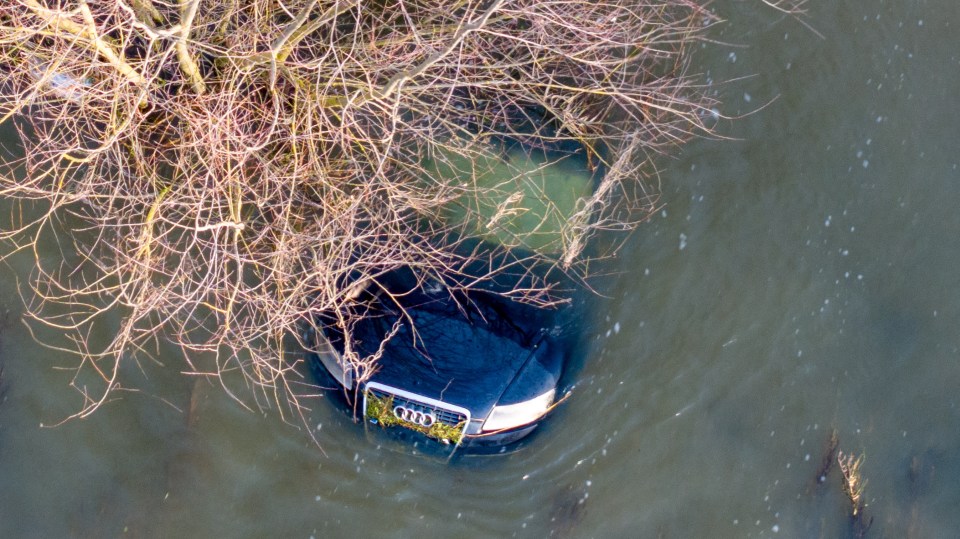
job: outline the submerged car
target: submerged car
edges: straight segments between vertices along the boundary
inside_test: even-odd
[[[362,358],[381,352],[374,373],[359,383],[342,361],[343,335],[330,324],[316,336],[318,352],[313,363],[339,384],[367,423],[416,437],[423,436],[454,446],[503,446],[527,436],[555,405],[568,349],[561,320],[564,309],[544,309],[514,301],[492,292],[477,290],[466,293],[439,286],[414,286],[411,272],[398,271],[382,280],[372,293],[369,289],[362,301],[367,313],[351,330],[356,353]]]
[[[571,308],[543,309],[508,298],[510,290],[525,289],[524,283],[487,281],[486,288],[473,287],[469,293],[437,282],[423,282],[409,267],[380,277],[355,302],[364,311],[350,330],[352,351],[360,358],[378,356],[374,372],[359,379],[343,362],[345,339],[334,318],[318,321],[314,344],[320,375],[331,377],[342,387],[352,409],[370,425],[376,424],[388,431],[421,438],[425,436],[455,446],[503,446],[527,436],[562,397],[559,387],[569,351]],[[471,160],[456,154],[428,159],[423,168],[439,177],[452,177],[468,174],[483,196],[475,199],[453,201],[441,214],[451,228],[462,228],[484,245],[510,253],[516,260],[529,258],[529,251],[552,259],[564,243],[564,227],[582,206],[582,198],[593,192],[603,171],[589,165],[583,153],[559,144],[551,150],[531,151],[515,141],[499,155],[481,156]],[[475,247],[465,242],[468,251]]]

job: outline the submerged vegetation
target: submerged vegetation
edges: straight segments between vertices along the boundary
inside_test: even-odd
[[[843,490],[851,504],[851,513],[854,518],[864,509],[865,503],[862,498],[866,482],[862,477],[861,468],[864,459],[863,454],[856,458],[853,453],[845,455],[841,450],[837,455],[837,461],[841,471],[843,479]]]
[[[428,427],[403,421],[393,413],[393,397],[381,398],[368,391],[365,395],[366,403],[366,409],[365,413],[366,419],[384,428],[399,426],[417,431],[440,442],[458,444],[462,441],[464,425],[451,426],[436,420]]]
[[[849,500],[851,509],[850,522],[852,535],[857,538],[865,538],[873,522],[873,518],[866,515],[866,503],[863,496],[867,481],[863,477],[861,467],[864,460],[864,455],[845,454],[840,450],[837,454],[837,460],[842,476],[842,482],[843,490]]]
[[[862,473],[862,467],[864,460],[864,454],[857,456],[852,453],[846,453],[839,449],[839,437],[837,428],[832,428],[821,452],[821,461],[814,478],[814,484],[818,487],[825,484],[835,463],[840,471],[840,478],[841,488],[849,506],[849,529],[851,537],[862,538],[866,537],[873,523],[873,517],[867,514],[864,493],[867,482]]]
[[[713,105],[686,70],[688,50],[715,19],[703,4],[690,0],[600,0],[565,2],[533,0],[23,0],[0,5],[0,122],[12,122],[19,131],[23,157],[0,174],[1,193],[19,203],[2,231],[12,251],[31,251],[42,242],[60,246],[63,256],[55,261],[35,255],[34,273],[27,283],[28,322],[54,328],[66,340],[49,344],[77,355],[75,386],[84,399],[78,417],[92,413],[124,382],[124,364],[145,368],[158,339],[169,339],[184,349],[186,373],[220,378],[230,394],[259,406],[300,413],[298,358],[285,353],[303,325],[314,325],[324,312],[346,336],[345,359],[362,379],[378,357],[358,357],[350,341],[350,326],[365,313],[354,301],[360,289],[400,266],[413,268],[421,280],[468,290],[496,278],[518,283],[504,294],[542,306],[562,300],[549,274],[554,270],[582,277],[590,266],[586,243],[598,230],[628,230],[655,209],[658,195],[650,159],[706,129]],[[592,189],[559,212],[510,182],[477,182],[507,146],[582,159],[596,175]],[[556,232],[545,246],[517,229],[497,228],[533,205]],[[102,326],[111,328],[112,340],[96,349],[88,336]],[[472,218],[444,219],[453,205]],[[212,353],[214,360],[200,364],[198,352]],[[487,200],[505,201],[489,215]],[[500,243],[474,241],[484,237],[508,238]]]
[[[831,470],[834,463],[839,444],[838,432],[836,428],[832,428],[828,439],[822,452],[821,462],[816,475],[816,479],[818,483],[824,483]]]

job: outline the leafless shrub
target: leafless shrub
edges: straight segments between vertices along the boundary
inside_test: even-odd
[[[861,469],[864,459],[864,455],[845,454],[841,450],[837,454],[837,462],[842,474],[842,487],[850,503],[851,512],[850,519],[851,536],[858,538],[865,538],[873,522],[873,518],[866,513],[867,504],[863,497],[864,492],[867,482],[863,477]]]
[[[17,123],[27,157],[17,164],[27,175],[3,174],[2,195],[36,203],[42,210],[2,234],[16,250],[33,250],[41,242],[60,245],[63,258],[52,261],[37,254],[28,316],[69,336],[86,403],[75,417],[90,415],[121,382],[121,366],[132,357],[145,357],[158,336],[172,339],[185,349],[189,372],[213,376],[239,369],[248,385],[256,405],[297,411],[295,362],[289,359],[283,342],[322,312],[333,313],[346,332],[359,314],[352,301],[356,287],[403,265],[453,288],[473,288],[500,274],[542,276],[505,294],[543,306],[558,300],[539,266],[578,275],[588,239],[599,229],[629,229],[656,206],[657,185],[650,185],[649,157],[706,130],[702,121],[712,105],[686,76],[684,51],[715,18],[693,0],[101,0],[13,0],[0,6],[0,119]],[[492,154],[503,140],[520,140],[527,148],[555,148],[574,143],[592,166],[606,169],[597,189],[566,222],[559,244],[528,251],[471,243],[478,233],[466,224],[443,219],[445,207],[491,196],[471,178],[483,171],[467,170],[451,178],[424,164],[428,158],[448,161]],[[112,340],[98,349],[88,337],[108,316],[120,319]],[[192,351],[214,352],[218,360],[211,370],[190,363]],[[376,359],[346,355],[362,373]]]
[[[843,483],[843,489],[849,500],[851,505],[851,514],[855,517],[864,509],[865,503],[862,498],[866,482],[862,477],[861,468],[863,461],[863,455],[856,457],[852,454],[844,454],[841,450],[837,455],[837,461],[842,473]]]

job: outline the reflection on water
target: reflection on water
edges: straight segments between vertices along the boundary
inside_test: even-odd
[[[586,356],[573,398],[518,452],[492,458],[464,458],[445,464],[383,450],[338,408],[315,398],[310,422],[324,446],[320,452],[301,429],[236,406],[218,387],[179,376],[177,355],[170,349],[161,354],[170,369],[144,368],[136,391],[124,392],[90,419],[42,429],[80,406],[77,394],[68,389],[70,359],[37,347],[14,318],[0,336],[6,397],[0,411],[0,536],[314,536],[723,537],[849,537],[852,531],[837,466],[828,466],[833,430],[840,450],[864,455],[867,511],[874,519],[867,537],[953,537],[960,528],[960,435],[956,388],[960,386],[960,233],[960,173],[958,169],[960,54],[953,45],[960,15],[954,0],[915,3],[863,1],[811,4],[810,22],[826,39],[749,2],[717,4],[729,21],[714,37],[732,46],[705,45],[697,65],[725,96],[732,114],[761,110],[720,128],[733,140],[695,142],[677,159],[663,163],[666,210],[631,237],[609,277],[597,278],[592,319],[584,322]],[[0,298],[9,309],[18,304],[12,275],[26,276],[24,260],[13,258]],[[719,84],[749,73],[756,77]]]

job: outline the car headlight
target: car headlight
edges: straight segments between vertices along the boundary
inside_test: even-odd
[[[542,394],[527,401],[514,404],[495,406],[481,428],[485,432],[496,431],[509,429],[532,423],[547,413],[554,400],[557,389],[553,388]]]

